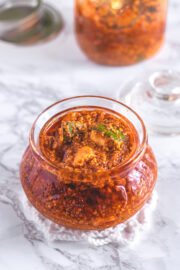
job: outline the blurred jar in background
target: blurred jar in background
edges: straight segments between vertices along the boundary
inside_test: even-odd
[[[75,5],[75,29],[77,40],[81,48],[90,59],[101,64],[117,66],[134,64],[150,57],[156,53],[163,43],[166,23],[167,4],[167,0],[76,0]]]

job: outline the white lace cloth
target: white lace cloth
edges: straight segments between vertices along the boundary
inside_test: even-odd
[[[147,231],[151,223],[151,217],[152,213],[156,206],[157,198],[157,194],[158,193],[154,192],[150,199],[140,211],[134,216],[126,222],[116,226],[104,230],[98,231],[88,231],[76,230],[64,227],[54,223],[44,217],[32,206],[28,200],[24,195],[23,201],[24,213],[27,219],[32,221],[38,230],[43,233],[44,237],[47,241],[81,241],[85,240],[90,244],[96,246],[100,246],[111,243],[117,243],[123,245],[132,244],[136,243],[145,231]]]

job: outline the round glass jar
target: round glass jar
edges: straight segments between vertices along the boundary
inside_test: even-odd
[[[134,64],[150,57],[156,53],[163,43],[166,23],[167,4],[167,0],[89,0],[75,0],[75,30],[78,43],[80,47],[90,59],[98,63],[108,65],[117,66]]]
[[[125,105],[117,101],[108,98],[93,96],[83,96],[65,99],[54,104],[42,112],[38,117],[32,127],[30,134],[30,142],[28,147],[24,154],[20,168],[20,176],[23,188],[28,198],[34,207],[42,214],[54,222],[62,225],[76,229],[91,230],[96,229],[100,230],[109,227],[114,226],[127,220],[139,211],[150,197],[155,185],[157,176],[157,166],[155,158],[148,142],[146,131],[143,121],[135,112]],[[46,123],[55,116],[65,112],[87,110],[93,110],[96,109],[107,110],[117,113],[125,118],[133,124],[139,136],[139,143],[137,149],[129,159],[114,168],[90,173],[88,171],[82,173],[81,169],[74,169],[59,168],[53,164],[42,155],[39,146],[39,134]]]

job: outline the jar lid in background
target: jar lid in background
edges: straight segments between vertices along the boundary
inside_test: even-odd
[[[132,78],[121,86],[119,90],[117,99],[124,102],[138,113],[142,118],[145,122],[146,126],[153,132],[167,135],[180,134],[180,72],[170,69],[165,70],[151,70],[144,72],[138,76]]]
[[[12,43],[23,45],[29,45],[34,44],[51,39],[57,35],[63,28],[64,23],[61,15],[56,9],[49,5],[38,0],[34,0],[28,1],[24,0],[12,1],[6,0],[6,3],[4,4],[0,2],[0,40]]]

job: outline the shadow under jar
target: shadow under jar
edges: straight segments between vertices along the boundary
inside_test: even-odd
[[[163,43],[166,23],[167,4],[167,0],[75,0],[75,30],[78,43],[80,47],[90,59],[100,64],[116,66],[129,65],[142,61],[154,55],[159,49]]]
[[[140,117],[132,110],[120,102],[107,98],[92,96],[83,96],[66,99],[55,103],[40,114],[33,125],[30,134],[30,143],[23,157],[20,169],[20,174],[22,185],[28,198],[34,207],[43,215],[54,222],[62,225],[76,229],[91,230],[96,229],[101,230],[122,223],[138,212],[150,197],[155,185],[157,176],[157,166],[155,158],[148,142],[146,131],[144,124]]]

